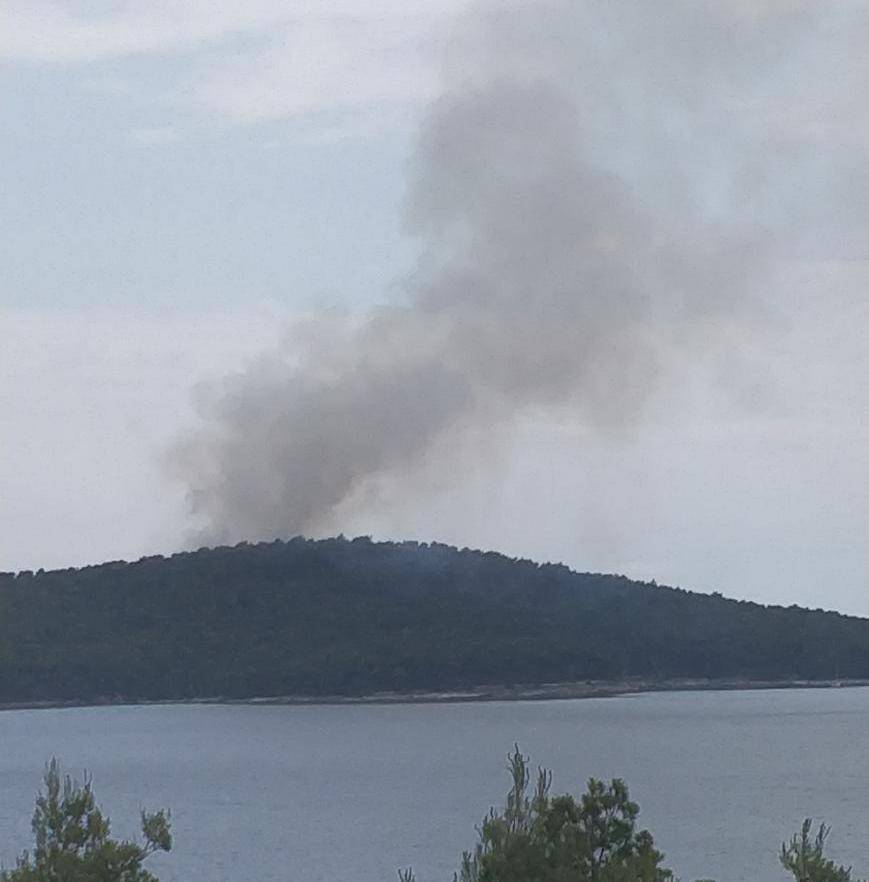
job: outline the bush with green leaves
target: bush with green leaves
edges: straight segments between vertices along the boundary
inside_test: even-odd
[[[569,795],[550,796],[551,773],[540,768],[533,791],[528,760],[517,747],[508,759],[512,783],[503,811],[490,810],[479,828],[479,840],[473,851],[465,853],[453,882],[665,882],[672,879],[672,872],[662,866],[663,854],[655,848],[651,833],[637,829],[638,805],[630,799],[628,789],[623,780],[615,779],[608,784],[596,779],[589,780],[587,791],[578,801]],[[402,882],[413,882],[413,873],[408,870],[398,874]]]
[[[551,796],[551,773],[540,768],[533,789],[528,761],[517,746],[508,758],[512,784],[502,811],[490,810],[478,830],[479,838],[474,850],[465,853],[453,882],[673,882],[673,872],[662,865],[664,858],[647,830],[637,830],[638,805],[630,799],[628,788],[620,778],[607,783],[592,778],[579,800],[569,795]],[[55,759],[46,768],[43,791],[38,796],[32,821],[35,849],[20,856],[15,870],[0,871],[0,882],[159,882],[143,865],[154,852],[171,850],[170,816],[167,811],[141,814],[142,842],[112,839],[109,820],[97,805],[89,777],[80,785],[62,774]],[[806,820],[799,832],[781,846],[780,861],[796,882],[857,882],[850,869],[836,863],[824,853],[830,829],[822,823],[813,835],[811,818]],[[415,882],[411,869],[399,872],[400,882]]]
[[[579,801],[570,795],[550,796],[551,773],[540,768],[532,791],[528,760],[516,746],[508,758],[512,785],[502,811],[491,809],[478,829],[479,839],[473,850],[463,855],[460,869],[452,882],[673,882],[673,872],[662,865],[664,856],[655,846],[650,832],[637,829],[638,805],[630,799],[628,788],[620,778],[607,784],[592,777]],[[851,869],[836,864],[823,853],[830,829],[823,823],[812,837],[812,820],[805,820],[800,833],[782,845],[780,861],[797,882],[854,882]],[[399,882],[415,882],[412,870],[399,870]]]
[[[812,819],[806,819],[803,823],[800,833],[794,835],[790,841],[782,844],[780,859],[782,866],[792,874],[797,882],[858,882],[852,879],[852,869],[836,864],[823,853],[830,830],[828,826],[823,823],[819,825],[817,833],[812,837]]]
[[[142,866],[147,858],[157,851],[169,851],[172,846],[169,813],[163,810],[153,813],[141,812],[142,843],[113,839],[110,835],[110,821],[96,804],[91,780],[87,776],[80,786],[68,776],[62,776],[58,762],[53,759],[47,767],[44,777],[44,790],[37,798],[32,824],[35,840],[34,851],[22,854],[14,870],[0,872],[0,882],[157,882],[157,878]]]

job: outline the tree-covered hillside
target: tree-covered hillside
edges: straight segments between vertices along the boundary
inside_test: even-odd
[[[488,684],[518,684],[595,679],[706,677],[756,679],[869,677],[869,620],[798,608],[768,607],[631,581],[621,576],[575,573],[566,568],[437,544],[374,543],[367,539],[298,540],[220,548],[77,569],[0,574],[0,702],[342,694],[355,695],[382,690],[452,689]]]

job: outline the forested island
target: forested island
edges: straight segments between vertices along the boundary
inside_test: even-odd
[[[304,539],[223,547],[74,569],[0,574],[0,703],[151,701],[274,696],[349,697],[378,693],[437,692],[492,687],[508,689],[531,684],[693,680],[754,682],[869,679],[869,620],[796,607],[775,607],[629,580],[622,576],[573,572],[566,567],[434,543],[384,542],[339,538],[315,541]]]

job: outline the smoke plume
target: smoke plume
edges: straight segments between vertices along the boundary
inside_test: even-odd
[[[777,78],[783,52],[798,53],[810,28],[808,4],[684,2],[662,3],[542,3],[477,10],[457,27],[444,73],[444,92],[427,111],[419,133],[408,186],[407,228],[421,240],[421,257],[400,301],[351,318],[324,317],[297,327],[287,345],[212,388],[201,403],[202,426],[173,453],[195,513],[207,523],[207,539],[221,541],[316,532],[346,500],[383,475],[411,473],[445,440],[472,432],[496,449],[500,427],[530,410],[569,413],[590,427],[625,430],[641,418],[651,395],[713,349],[735,345],[763,312],[758,300],[776,229],[781,237],[782,194],[789,185],[765,121],[774,103],[782,126],[795,96]]]

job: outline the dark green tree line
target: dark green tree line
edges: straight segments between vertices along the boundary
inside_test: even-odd
[[[481,686],[626,679],[727,678],[744,680],[869,678],[869,620],[797,608],[770,607],[551,565],[432,543],[382,543],[338,538],[244,545],[68,570],[0,575],[0,702],[142,700],[308,694],[356,695],[380,691],[449,690]]]

